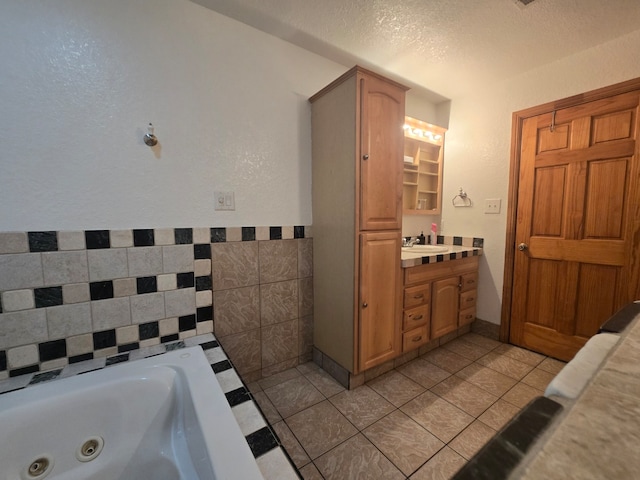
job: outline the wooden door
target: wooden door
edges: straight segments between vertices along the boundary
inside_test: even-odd
[[[397,232],[361,233],[360,292],[359,325],[359,366],[361,371],[389,360],[401,353],[401,324],[402,278],[400,253],[401,243],[401,233]]]
[[[404,143],[404,134],[403,130],[405,105],[405,88],[371,75],[359,74],[358,79],[359,85],[361,122],[359,151],[360,161],[360,192],[361,196],[360,211],[360,230],[392,230],[401,228],[402,218],[402,178]]]
[[[431,331],[431,338],[437,338],[442,336],[457,329],[458,320],[460,283],[460,276],[455,276],[433,282],[432,291]]]
[[[569,360],[606,319],[625,304],[636,299],[638,282],[638,238],[640,220],[639,169],[637,154],[638,106],[639,93],[635,91],[524,119],[522,126],[514,260],[510,342],[564,360]]]

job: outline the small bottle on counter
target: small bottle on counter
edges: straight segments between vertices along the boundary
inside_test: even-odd
[[[417,237],[418,242],[416,243],[420,245],[425,245],[426,243],[426,238],[421,230],[421,234]]]

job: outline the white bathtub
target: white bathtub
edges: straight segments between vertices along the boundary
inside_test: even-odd
[[[96,371],[32,386],[21,390],[0,395],[0,480],[156,480],[263,479],[255,460],[201,348],[191,347],[140,360],[115,365]],[[79,451],[84,443],[85,453]]]

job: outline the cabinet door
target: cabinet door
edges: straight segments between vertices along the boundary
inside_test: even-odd
[[[361,125],[360,126],[360,182],[361,192],[360,215],[360,230],[387,230],[400,229],[402,220],[402,180],[404,137],[403,131],[405,100],[405,92],[399,87],[374,77],[359,75]]]
[[[458,317],[458,305],[460,277],[456,276],[433,282],[432,293],[431,338],[437,338],[457,329]]]
[[[359,366],[361,371],[394,358],[401,352],[401,305],[402,295],[400,251],[401,245],[401,232],[361,233],[359,332]]]

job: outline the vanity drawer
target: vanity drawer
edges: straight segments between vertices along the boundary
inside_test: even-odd
[[[477,284],[478,272],[474,272],[461,275],[461,291],[463,292],[471,290],[475,290],[477,288]]]
[[[428,330],[428,324],[409,331],[403,334],[403,353],[421,346],[427,343],[429,339]]]
[[[414,287],[404,288],[404,308],[410,308],[430,303],[431,283],[420,285]]]
[[[404,310],[403,321],[403,331],[410,330],[417,327],[425,324],[428,322],[430,314],[430,309],[428,304],[408,310]]]
[[[473,290],[467,291],[460,293],[460,301],[459,308],[461,311],[470,308],[475,308],[477,296],[477,290]]]
[[[458,327],[460,327],[472,323],[476,318],[476,311],[475,307],[468,308],[459,312],[459,320]]]

